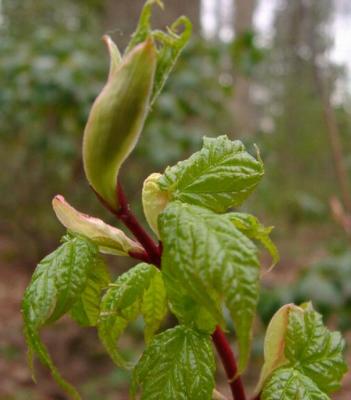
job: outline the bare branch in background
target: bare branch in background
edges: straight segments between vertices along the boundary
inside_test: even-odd
[[[323,116],[325,121],[328,137],[330,143],[336,178],[338,183],[342,201],[344,207],[348,213],[351,213],[351,187],[343,153],[341,136],[334,109],[332,106],[330,99],[330,93],[327,88],[325,80],[317,60],[317,46],[315,40],[312,34],[311,41],[311,47],[312,55],[311,60],[312,70],[317,92],[320,99],[323,111]]]
[[[349,180],[348,172],[345,164],[342,147],[341,137],[334,110],[330,102],[330,97],[325,88],[325,84],[316,62],[314,62],[313,68],[316,87],[322,103],[324,117],[327,129],[328,136],[330,143],[336,176],[340,191],[343,204],[348,213],[351,213],[351,186]]]
[[[251,89],[252,85],[251,78],[238,71],[235,71],[234,82],[234,86],[235,90],[233,106],[234,120],[237,135],[249,135],[253,134],[255,128],[256,122],[254,117],[255,113],[251,97]],[[255,10],[257,4],[256,0],[235,0],[234,26],[235,36],[237,38],[244,34],[253,30],[253,18]]]
[[[346,234],[351,236],[351,215],[346,213],[344,208],[339,200],[334,195],[330,200],[330,206],[334,220],[339,224],[346,233]]]

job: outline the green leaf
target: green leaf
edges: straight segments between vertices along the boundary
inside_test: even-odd
[[[271,363],[270,371],[266,370],[265,379],[262,395],[263,400],[271,400],[280,399],[279,394],[285,393],[286,399],[330,399],[327,395],[340,388],[340,382],[347,369],[343,356],[344,342],[339,332],[330,332],[323,324],[321,315],[314,311],[310,303],[298,307],[293,305],[285,306],[283,314],[280,310],[276,315],[283,315],[284,317],[279,325],[279,357],[274,357],[278,350],[271,345],[269,354],[265,351],[266,366],[274,358],[278,361],[275,366]]]
[[[44,258],[38,265],[32,277],[30,284],[26,290],[23,301],[26,311],[25,316],[27,322],[38,329],[44,325],[53,322],[58,319],[70,309],[83,291],[87,283],[89,272],[95,264],[95,260],[97,256],[97,247],[89,240],[82,237],[73,237],[64,243],[52,253]]]
[[[89,272],[86,286],[79,298],[75,303],[70,311],[70,314],[73,319],[82,326],[96,326],[100,311],[100,304],[103,290],[106,289],[111,280],[105,262],[101,258],[97,258],[94,268]]]
[[[158,44],[157,63],[154,88],[151,101],[151,105],[153,103],[161,92],[164,85],[169,75],[174,67],[181,52],[189,40],[192,32],[192,25],[189,19],[185,16],[181,16],[168,28],[167,33],[160,31],[154,31],[153,36]],[[178,34],[178,27],[183,27],[183,31]]]
[[[97,325],[99,336],[105,348],[114,362],[118,365],[126,368],[130,368],[131,364],[127,362],[117,348],[117,341],[127,326],[129,322],[135,319],[139,313],[141,305],[141,299],[144,292],[150,284],[151,277],[155,272],[155,267],[145,263],[140,263],[119,277],[109,288],[102,299],[100,309],[100,317]]]
[[[225,215],[218,215],[207,209],[175,201],[169,204],[160,217],[160,233],[164,247],[162,263],[162,270],[166,277],[177,284],[174,290],[181,285],[193,300],[210,312],[216,321],[221,322],[221,310],[219,306],[219,300],[223,299],[233,318],[240,348],[240,372],[244,369],[247,363],[251,338],[251,333],[258,297],[259,264],[257,259],[256,246],[234,226]]]
[[[141,308],[141,313],[143,316],[145,323],[145,330],[144,334],[146,343],[148,343],[152,338],[154,334],[159,328],[161,323],[165,317],[167,313],[168,309],[167,305],[166,292],[163,279],[161,274],[158,270],[151,279],[149,287],[144,291]]]
[[[214,387],[214,378],[215,364],[212,346],[210,336],[199,333],[185,326],[178,326],[162,333],[156,336],[144,353],[134,370],[132,392],[134,394],[138,385],[142,388],[141,400],[177,399],[178,400],[211,400]]]
[[[311,308],[305,310],[297,309],[292,310],[289,315],[289,321],[286,339],[286,344],[285,355],[292,365],[298,364],[301,371],[315,382],[323,392],[330,393],[340,388],[340,381],[347,369],[343,356],[343,351],[345,344],[339,332],[331,332],[323,325],[322,316]]]
[[[152,6],[157,5],[163,9],[163,2],[160,0],[147,0],[144,6],[140,15],[138,25],[135,31],[132,36],[130,41],[125,51],[125,54],[128,54],[134,47],[143,42],[149,37],[152,31],[150,21],[152,14]]]
[[[172,275],[167,275],[163,270],[162,272],[164,281],[169,302],[169,306],[172,313],[176,316],[180,323],[189,326],[194,329],[205,333],[212,334],[217,326],[217,321],[207,309],[198,303],[188,294],[187,290],[183,287],[182,282],[177,279]]]
[[[220,136],[216,138],[204,138],[204,144],[202,149],[194,154],[188,159],[166,169],[164,174],[158,181],[162,190],[169,192],[171,199],[205,207],[217,212],[224,212],[230,207],[239,206],[252,192],[264,174],[262,161],[256,159],[246,152],[244,145],[239,141],[231,141],[225,136]]]
[[[89,240],[82,237],[69,237],[58,249],[44,258],[38,265],[33,275],[30,283],[25,292],[22,304],[26,340],[29,348],[29,355],[30,365],[32,366],[32,357],[33,353],[39,356],[40,360],[48,367],[58,384],[75,398],[80,398],[77,393],[60,375],[53,363],[45,347],[40,341],[39,330],[44,326],[57,320],[64,314],[70,310],[86,287],[90,271],[95,266],[95,262],[98,252],[96,245]]]
[[[25,321],[24,333],[28,350],[28,364],[32,372],[32,377],[34,381],[36,381],[34,371],[33,358],[34,354],[37,355],[42,364],[46,366],[50,370],[51,374],[55,380],[60,386],[72,399],[76,400],[80,400],[81,398],[77,390],[70,384],[64,379],[56,367],[52,359],[49,354],[47,349],[41,340],[37,329],[30,324]],[[23,310],[25,313],[25,308],[28,306],[24,306]]]
[[[161,0],[148,0],[145,4],[139,20],[138,26],[132,37],[130,42],[126,50],[126,54],[134,48],[135,46],[151,37],[155,40],[157,47],[157,63],[154,86],[151,101],[152,105],[160,93],[182,50],[188,42],[190,38],[192,30],[192,25],[189,19],[183,16],[179,17],[171,26],[167,28],[167,32],[151,29],[150,19],[152,15],[152,7],[157,4],[163,9],[163,4]],[[178,34],[178,28],[183,26],[184,30]]]
[[[251,239],[259,241],[266,249],[270,254],[272,258],[272,263],[270,269],[271,269],[278,263],[280,258],[278,249],[277,248],[270,238],[270,234],[273,228],[274,227],[265,227],[259,222],[257,218],[249,214],[243,213],[233,212],[228,214],[227,214],[229,218],[239,230]]]
[[[129,369],[132,365],[124,359],[117,347],[117,342],[120,337],[126,328],[129,322],[134,320],[139,314],[143,315],[146,324],[145,333],[146,341],[150,340],[155,331],[159,328],[161,322],[165,315],[166,309],[166,301],[165,292],[160,271],[152,265],[144,263],[140,263],[119,277],[115,283],[111,284],[101,302],[100,311],[100,317],[98,323],[98,328],[99,336],[104,346],[114,362],[118,365]]]
[[[261,396],[261,400],[330,400],[330,398],[318,388],[312,380],[297,370],[289,368],[283,368],[276,370],[276,371],[266,386]]]

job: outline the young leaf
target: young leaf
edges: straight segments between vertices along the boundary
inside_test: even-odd
[[[218,322],[208,310],[208,309],[195,301],[193,297],[191,297],[180,281],[176,279],[173,275],[167,275],[163,270],[162,272],[163,278],[166,289],[170,309],[175,316],[176,316],[180,323],[188,326],[194,329],[204,333],[212,334],[214,331]]]
[[[140,263],[122,275],[111,285],[102,299],[100,309],[100,317],[97,325],[100,338],[107,351],[114,362],[118,365],[127,368],[131,366],[123,357],[120,353],[117,347],[117,341],[127,326],[129,322],[133,320],[138,316],[141,304],[141,299],[144,292],[149,285],[152,276],[156,271],[155,267],[145,263]]]
[[[24,333],[25,338],[28,349],[28,364],[32,372],[32,377],[35,382],[34,366],[33,363],[33,357],[35,353],[43,365],[44,365],[49,369],[51,374],[55,380],[59,385],[72,399],[76,400],[80,400],[81,398],[77,390],[70,384],[64,379],[56,367],[51,357],[50,356],[46,347],[42,342],[39,335],[38,330],[25,320]],[[26,304],[23,308],[24,313],[27,305]]]
[[[331,332],[323,325],[322,316],[309,307],[303,310],[297,309],[292,310],[289,315],[289,322],[286,337],[286,343],[285,354],[290,363],[294,365],[298,364],[302,372],[314,381],[321,390],[327,393],[330,393],[340,388],[340,381],[347,369],[343,356],[344,342],[339,332]]]
[[[137,27],[135,31],[132,35],[131,39],[124,53],[127,54],[135,47],[139,44],[143,42],[148,38],[149,38],[152,32],[150,21],[152,14],[152,6],[157,5],[163,9],[163,2],[160,0],[147,0],[144,6],[140,15],[139,20]]]
[[[192,32],[192,25],[189,19],[185,16],[181,16],[169,27],[167,33],[160,31],[154,31],[153,34],[154,39],[159,43],[157,55],[157,65],[155,77],[155,82],[151,102],[152,105],[161,92],[165,83],[177,60],[181,52],[189,40]],[[183,31],[178,34],[178,27],[183,27]]]
[[[278,328],[276,346],[279,341],[279,350],[271,346],[265,353],[265,373],[261,373],[261,382],[264,383],[262,394],[264,400],[280,399],[279,394],[286,393],[286,399],[329,399],[328,395],[339,388],[341,379],[347,369],[343,356],[344,342],[339,332],[330,332],[323,324],[321,315],[314,311],[312,305],[308,304],[300,307],[290,305],[278,312],[274,318],[280,320],[278,324],[273,323],[269,333],[272,337],[272,329]],[[269,362],[275,358],[275,363]],[[271,368],[266,369],[269,363]]]
[[[145,323],[145,330],[144,334],[146,343],[149,343],[153,336],[160,326],[167,313],[166,292],[161,272],[157,271],[151,279],[149,286],[144,292],[143,299],[142,297],[141,313],[143,316]]]
[[[251,330],[258,298],[259,266],[255,247],[252,242],[237,229],[225,215],[218,215],[204,208],[175,201],[170,203],[160,217],[160,233],[164,248],[162,263],[162,269],[164,274],[181,285],[191,298],[210,312],[216,321],[220,321],[221,311],[218,305],[218,300],[222,298],[229,309],[234,322],[240,348],[240,372],[244,369],[247,363],[251,338]]]
[[[97,255],[97,249],[96,245],[86,238],[80,237],[70,237],[69,240],[65,241],[59,248],[49,255],[44,258],[38,265],[34,273],[31,281],[25,292],[22,305],[26,339],[29,347],[30,361],[32,358],[31,353],[37,354],[42,362],[47,365],[56,381],[69,393],[75,398],[80,398],[77,393],[60,375],[54,365],[45,347],[40,341],[39,330],[45,325],[53,322],[70,310],[86,287],[89,273],[94,266]]]
[[[84,169],[89,183],[112,209],[118,209],[116,190],[117,177],[121,166],[135,146],[143,127],[146,116],[149,110],[149,104],[153,86],[156,67],[156,52],[153,41],[149,39],[137,46],[123,58],[119,65],[115,66],[117,62],[113,62],[109,77],[105,86],[93,104],[84,133],[83,150]],[[114,47],[108,45],[111,58],[116,58]]]
[[[154,86],[151,101],[152,105],[161,91],[181,52],[189,40],[192,32],[192,26],[190,20],[186,17],[183,16],[178,18],[167,30],[167,32],[157,30],[153,31],[151,28],[150,20],[152,13],[152,7],[157,4],[163,9],[163,4],[161,0],[148,0],[145,4],[139,20],[138,26],[132,37],[130,42],[126,50],[125,54],[132,50],[135,46],[144,41],[149,37],[153,37],[157,44],[157,63]],[[178,28],[183,26],[183,33],[178,33]]]
[[[156,336],[146,350],[133,372],[133,377],[132,394],[134,394],[138,385],[142,390],[141,400],[171,399],[192,400],[211,400],[214,387],[214,378],[215,364],[212,346],[210,336],[199,333],[185,326],[178,326],[162,333]]]
[[[53,208],[57,217],[62,224],[70,231],[84,236],[88,238],[98,245],[101,253],[126,256],[131,252],[136,253],[143,253],[143,248],[139,243],[127,237],[123,231],[107,224],[100,219],[81,213],[72,207],[61,195],[56,195],[52,201]]]
[[[161,189],[169,193],[172,200],[178,200],[192,204],[205,207],[217,212],[224,212],[230,207],[239,206],[252,192],[264,174],[262,161],[257,160],[248,153],[240,141],[231,141],[225,136],[214,138],[204,138],[204,144],[202,149],[194,154],[188,159],[166,169],[164,174],[158,181]]]
[[[140,263],[119,277],[113,285],[112,283],[101,301],[100,312],[100,317],[98,323],[98,328],[99,336],[107,351],[115,363],[120,366],[128,368],[132,365],[123,358],[117,347],[117,341],[127,326],[129,322],[134,320],[138,315],[142,314],[146,323],[145,334],[147,342],[159,327],[160,324],[165,315],[166,305],[165,291],[160,271],[152,265],[144,263]]]
[[[273,374],[269,382],[266,386],[260,399],[265,400],[331,400],[328,396],[320,390],[316,384],[309,378],[302,373],[295,369],[287,368],[280,368]]]
[[[82,237],[74,237],[64,243],[52,253],[44,258],[37,267],[34,273],[30,284],[26,290],[24,297],[23,303],[28,305],[28,313],[26,317],[33,326],[39,328],[58,319],[71,308],[85,287],[87,282],[89,272],[95,264],[95,260],[97,256],[97,248],[91,241]]]
[[[80,295],[79,299],[75,303],[70,311],[70,315],[76,322],[82,326],[96,326],[100,310],[100,303],[102,295],[102,291],[107,288],[110,281],[110,277],[105,262],[101,258],[97,258],[94,268],[89,272],[86,286],[84,290]]]
[[[159,238],[158,223],[158,216],[164,209],[168,203],[169,199],[167,193],[161,190],[157,182],[161,175],[162,174],[157,173],[153,173],[144,181],[142,193],[142,201],[144,213],[147,221],[149,225]]]
[[[233,212],[227,214],[229,218],[239,230],[251,239],[259,241],[266,249],[270,254],[272,258],[272,263],[270,269],[271,269],[280,261],[279,252],[277,248],[270,238],[270,234],[273,228],[274,227],[265,227],[259,222],[257,218],[249,214],[243,213]]]

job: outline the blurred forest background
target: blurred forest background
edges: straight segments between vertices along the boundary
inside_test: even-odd
[[[274,238],[281,252],[281,261],[274,272],[264,276],[252,365],[245,378],[250,384],[256,378],[262,348],[262,333],[272,314],[282,303],[303,301],[311,298],[331,326],[343,330],[351,345],[351,44],[351,2],[344,0],[165,0],[165,11],[155,9],[154,25],[164,27],[183,13],[193,20],[194,34],[148,120],[140,143],[123,171],[123,182],[137,212],[142,214],[139,202],[142,182],[148,174],[186,157],[200,146],[202,136],[230,135],[234,139],[242,139],[253,153],[256,143],[266,166],[266,176],[245,209],[259,216],[266,225],[275,225]],[[33,384],[25,362],[25,348],[21,332],[20,299],[36,264],[43,256],[54,249],[64,231],[52,213],[51,198],[60,192],[77,208],[112,222],[88,187],[83,174],[80,149],[83,131],[89,108],[104,83],[108,67],[108,55],[100,39],[104,33],[110,34],[121,49],[125,45],[136,24],[144,0],[0,0],[0,305],[0,400],[59,400],[65,398],[44,369],[39,368],[39,385]],[[127,400],[128,374],[114,367],[99,345],[94,330],[82,331],[66,318],[43,335],[63,374],[76,384],[86,400]],[[125,348],[135,351],[141,344],[140,328],[137,323],[125,341]],[[116,276],[128,266],[126,260],[114,258],[110,270]],[[335,399],[349,399],[351,392],[350,375]],[[263,255],[263,262],[269,263],[268,256]]]

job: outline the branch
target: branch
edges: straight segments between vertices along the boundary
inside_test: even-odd
[[[246,400],[246,396],[241,378],[238,374],[238,370],[237,365],[234,354],[231,348],[229,343],[226,338],[224,333],[221,328],[217,326],[215,332],[212,334],[212,338],[225,370],[228,380],[233,396],[233,400]]]
[[[96,193],[102,204],[126,226],[145,249],[144,261],[150,262],[159,268],[161,268],[161,264],[162,242],[158,246],[149,234],[143,228],[131,210],[122,187],[118,182],[117,189],[117,198],[121,208],[117,211],[112,208]],[[221,359],[228,378],[228,382],[232,392],[234,400],[246,400],[243,384],[240,376],[237,375],[238,371],[236,360],[232,350],[221,328],[217,326],[215,331],[212,335],[212,339]],[[141,259],[140,255],[130,254],[133,257]]]

